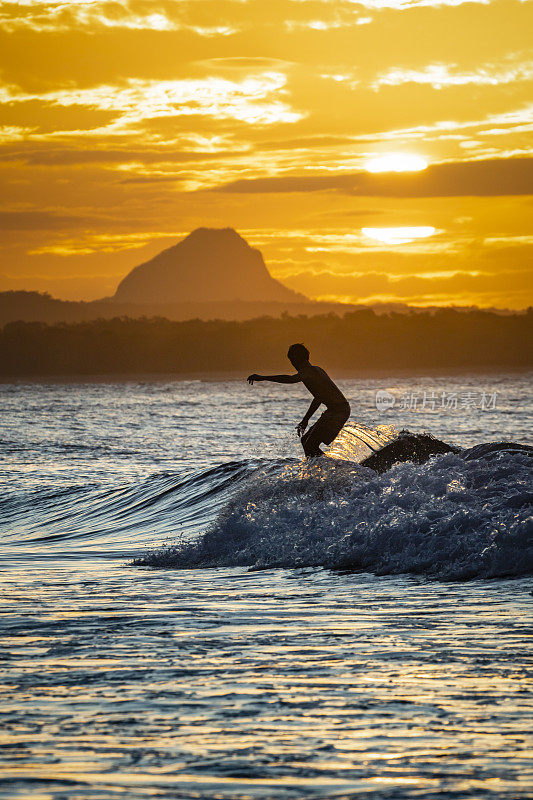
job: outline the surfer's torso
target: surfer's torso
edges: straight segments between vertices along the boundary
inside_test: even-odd
[[[324,370],[320,367],[309,364],[301,368],[298,373],[301,380],[312,395],[330,411],[342,411],[349,410],[349,404],[344,395]]]

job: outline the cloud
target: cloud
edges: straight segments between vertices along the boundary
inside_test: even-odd
[[[66,238],[52,244],[42,245],[28,251],[28,255],[36,255],[51,254],[60,256],[87,255],[95,253],[114,253],[122,251],[141,248],[155,239],[173,239],[185,236],[186,232],[175,234],[170,232],[156,231],[146,231],[139,233],[97,234],[90,234],[70,239]]]
[[[362,171],[346,174],[336,174],[317,176],[283,176],[234,181],[212,191],[235,193],[309,192],[334,190],[346,194],[363,196],[406,197],[485,196],[533,194],[533,158],[514,158],[477,161],[454,162],[432,165],[423,171],[415,173],[369,173]]]
[[[115,117],[108,126],[79,131],[78,135],[99,135],[112,133],[123,134],[130,128],[144,121],[167,117],[204,116],[219,120],[233,120],[252,125],[270,125],[276,123],[290,123],[301,119],[304,115],[291,109],[286,103],[275,96],[285,95],[286,76],[278,72],[267,72],[236,81],[218,77],[159,81],[130,78],[121,85],[102,85],[86,88],[70,86],[42,93],[27,92],[13,85],[0,85],[0,104],[8,106],[17,105],[36,101],[50,107],[84,107],[95,111],[115,113]],[[58,134],[51,133],[48,138],[52,138]]]
[[[256,71],[260,72],[282,70],[293,66],[294,62],[274,57],[254,56],[236,56],[234,57],[217,57],[205,59],[194,62],[194,66],[199,66],[216,72],[225,71],[244,71],[250,74]]]
[[[522,107],[495,114],[488,114],[485,118],[459,121],[455,119],[441,119],[434,122],[410,127],[397,128],[352,136],[351,140],[354,146],[358,143],[365,143],[392,142],[396,144],[401,141],[412,141],[437,142],[461,140],[467,137],[506,136],[524,133],[533,131],[533,103],[526,103]]]
[[[371,84],[373,89],[378,89],[382,86],[397,86],[410,83],[429,85],[436,89],[440,89],[453,86],[474,85],[486,85],[493,86],[511,83],[517,81],[527,81],[533,79],[533,62],[528,62],[508,67],[503,67],[492,64],[483,66],[470,72],[457,70],[456,65],[438,64],[431,64],[419,69],[410,69],[395,67],[379,75],[377,79]]]
[[[52,212],[42,211],[25,210],[23,211],[0,211],[0,230],[7,231],[54,230],[61,230],[67,227],[71,227],[76,228],[85,225],[91,225],[98,221],[98,218],[91,216],[81,216],[58,214]]]
[[[59,148],[51,146],[47,143],[45,147],[39,147],[41,143],[28,142],[26,146],[7,149],[0,153],[0,162],[10,162],[21,161],[27,164],[43,166],[63,166],[93,164],[126,164],[131,163],[147,165],[152,164],[184,164],[194,162],[219,161],[235,156],[242,152],[229,150],[199,151],[168,149],[160,146],[153,149],[137,149],[101,147],[93,149],[86,148],[72,149]]]
[[[213,25],[195,24],[187,20],[187,7],[192,3],[181,0],[168,0],[156,4],[147,0],[77,0],[10,0],[6,2],[0,0],[0,28],[9,34],[23,29],[41,33],[68,32],[77,29],[93,33],[97,31],[114,29],[150,31],[186,31],[203,37],[226,36],[236,33],[239,28],[233,25],[222,23]]]
[[[136,217],[129,215],[126,224],[124,218],[107,214],[93,215],[66,213],[62,210],[38,210],[34,207],[21,210],[0,210],[0,230],[5,233],[22,231],[29,232],[63,232],[69,229],[84,231],[83,236],[87,235],[87,230],[93,231],[97,228],[107,231],[111,228],[116,229],[131,226],[137,229],[146,225],[146,220],[140,216]],[[153,238],[157,238],[159,234],[155,233]],[[152,232],[145,235],[151,237]],[[118,234],[119,238],[124,234]]]
[[[476,3],[488,5],[491,0],[315,0],[314,6],[333,7],[337,13],[342,10],[346,11],[361,8],[374,11],[379,11],[387,9],[392,10],[404,11],[415,8],[424,7],[459,6],[465,3]],[[306,4],[309,0],[291,0],[296,3]]]
[[[219,0],[215,7],[207,0],[132,0],[32,0],[0,0],[0,28],[6,32],[29,31],[37,33],[60,33],[79,31],[91,34],[106,31],[151,31],[163,33],[184,31],[203,38],[226,37],[251,27],[250,0]],[[312,34],[359,25],[365,25],[372,21],[368,13],[402,12],[425,7],[435,8],[460,6],[466,3],[488,4],[490,0],[315,0],[311,2],[307,0],[269,0],[267,13],[262,15],[256,4],[255,14],[270,25],[290,31],[307,30]]]
[[[30,134],[36,131],[36,127],[30,127],[11,125],[0,126],[0,144],[7,144],[7,143],[24,141]]]
[[[308,16],[296,16],[285,20],[285,26],[288,31],[308,30],[322,32],[359,25],[366,25],[372,22],[374,18],[367,15],[370,11],[377,15],[381,12],[401,12],[428,7],[432,8],[455,7],[463,5],[467,3],[488,5],[491,0],[316,0],[312,4],[307,0],[292,0],[294,6],[311,7],[307,12]]]
[[[318,273],[304,271],[285,278],[284,283],[295,290],[305,293],[314,299],[343,299],[349,302],[367,302],[380,300],[410,302],[414,300],[428,303],[437,296],[444,302],[482,299],[484,295],[498,296],[503,291],[518,299],[518,305],[526,306],[530,296],[528,276],[521,272],[508,271],[496,274],[470,270],[449,269],[436,273],[416,273],[397,276],[384,272],[373,271],[341,275],[326,270]]]

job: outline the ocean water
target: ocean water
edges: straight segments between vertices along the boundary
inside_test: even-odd
[[[450,375],[340,381],[353,409],[350,423],[325,459],[304,464],[294,428],[309,403],[302,388],[231,381],[149,381],[22,383],[0,385],[0,561],[0,797],[62,800],[184,798],[428,798],[527,798],[533,794],[531,665],[532,539],[530,455],[526,452],[470,450],[478,444],[508,441],[532,445],[531,375]],[[363,457],[404,430],[429,433],[463,449],[420,464],[398,464],[381,476],[359,465]],[[387,391],[389,407],[376,408],[376,391]]]

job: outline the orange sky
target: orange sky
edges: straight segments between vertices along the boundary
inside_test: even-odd
[[[466,2],[455,0],[139,0],[67,2],[0,2],[0,172],[2,184],[0,289],[40,289],[62,298],[91,299],[112,294],[120,278],[130,269],[199,226],[232,226],[262,252],[273,275],[307,296],[358,302],[398,301],[416,304],[468,304],[520,308],[531,304],[533,159],[529,159],[533,121],[532,3],[509,0]],[[420,171],[393,173],[369,170],[424,165]],[[373,159],[393,153],[402,157],[376,163]]]

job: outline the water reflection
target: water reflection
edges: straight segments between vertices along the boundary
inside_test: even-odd
[[[528,702],[525,585],[523,581],[436,586],[412,579],[329,574],[321,570],[246,572],[239,570],[211,570],[159,573],[86,561],[82,567],[59,562],[43,582],[30,570],[12,571],[5,581],[2,602],[2,751],[4,787],[16,797],[36,797],[35,786],[43,797],[220,797],[224,798],[314,796],[437,797],[452,792],[454,797],[526,797],[524,712]]]

